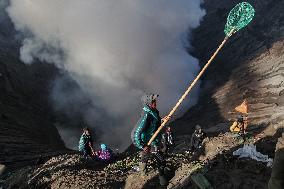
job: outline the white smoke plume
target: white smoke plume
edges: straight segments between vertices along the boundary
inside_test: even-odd
[[[20,52],[21,58],[25,63],[30,64],[36,59],[55,64],[68,72],[71,77],[77,82],[83,92],[91,99],[93,106],[82,107],[80,103],[76,104],[81,99],[80,94],[74,90],[62,93],[60,84],[56,83],[52,93],[55,104],[59,109],[71,105],[77,107],[77,111],[82,113],[86,122],[89,125],[102,131],[102,136],[98,136],[100,140],[117,147],[124,148],[130,144],[130,132],[140,114],[141,108],[140,98],[143,94],[151,92],[160,94],[159,108],[162,115],[165,115],[176,102],[187,86],[197,73],[199,69],[198,60],[192,57],[186,52],[185,47],[189,47],[188,40],[188,32],[198,26],[205,12],[200,6],[203,0],[11,0],[7,11],[17,30],[26,34]],[[198,95],[196,89],[190,97],[190,101],[184,104],[184,109],[196,102]],[[74,140],[67,146],[76,146],[78,141]],[[69,129],[67,133],[72,133]]]

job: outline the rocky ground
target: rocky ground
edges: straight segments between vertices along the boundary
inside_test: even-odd
[[[204,147],[198,153],[192,154],[185,153],[189,146],[189,135],[180,136],[176,138],[176,145],[172,153],[167,157],[168,175],[170,181],[168,187],[163,187],[159,186],[158,175],[154,168],[154,162],[151,163],[148,175],[142,177],[137,171],[139,158],[137,153],[133,153],[132,155],[122,154],[118,156],[116,161],[108,165],[91,159],[87,160],[83,159],[79,154],[68,154],[56,156],[42,161],[40,165],[29,166],[17,171],[2,176],[4,188],[104,188],[117,188],[134,189],[143,188],[147,189],[162,188],[185,188],[197,186],[192,180],[193,175],[201,174],[206,178],[212,188],[259,188],[267,188],[267,183],[270,176],[271,168],[266,166],[266,163],[258,162],[249,158],[239,159],[231,153],[243,145],[242,139],[228,132],[227,133],[228,125],[221,124],[211,128],[211,130],[218,130],[218,133],[208,131],[209,137],[204,140]],[[253,143],[257,146],[257,150],[273,158],[273,149],[267,150],[267,145],[275,145],[277,137],[266,137],[272,133],[265,131],[261,128],[251,128],[246,143]]]

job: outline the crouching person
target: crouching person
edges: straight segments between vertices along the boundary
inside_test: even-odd
[[[142,100],[144,105],[141,116],[136,126],[133,130],[131,136],[134,145],[141,151],[140,153],[141,159],[139,165],[139,169],[142,175],[145,175],[147,172],[147,164],[149,160],[154,158],[159,171],[159,176],[160,184],[164,186],[168,184],[168,182],[164,173],[165,165],[165,161],[163,157],[157,149],[159,138],[158,136],[152,143],[151,146],[146,145],[157,130],[161,123],[161,119],[159,113],[157,109],[157,99],[158,95],[153,94],[142,97]]]
[[[97,158],[101,161],[106,163],[110,163],[113,159],[113,155],[112,150],[107,147],[107,145],[103,144],[101,144],[101,148],[97,153]]]
[[[88,128],[84,128],[83,131],[83,133],[80,138],[79,143],[79,147],[78,147],[80,152],[82,152],[85,159],[86,158],[91,157],[95,155],[93,148],[93,142],[90,130]]]
[[[246,134],[246,130],[248,125],[247,117],[242,115],[238,115],[237,119],[234,122],[230,127],[230,131],[234,133],[237,133],[241,135],[245,135]]]

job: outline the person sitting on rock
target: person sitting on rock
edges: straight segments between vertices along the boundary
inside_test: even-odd
[[[206,136],[206,134],[202,129],[200,125],[196,125],[195,130],[191,137],[190,150],[194,152],[195,151],[199,150],[202,146],[202,143]]]
[[[159,146],[160,136],[159,134],[151,144],[151,146],[146,145],[157,130],[161,124],[161,119],[159,113],[157,109],[157,99],[158,95],[152,94],[141,97],[144,105],[141,117],[132,131],[131,136],[134,146],[141,150],[140,154],[141,158],[139,165],[139,170],[141,171],[142,175],[146,174],[148,159],[156,159],[158,163],[159,177],[161,185],[167,185],[167,180],[164,174],[165,166],[165,160],[163,160],[163,157],[157,149],[157,146]],[[151,148],[156,150],[151,152]]]
[[[83,131],[83,133],[80,138],[79,143],[79,147],[78,147],[80,152],[82,152],[85,159],[86,158],[91,157],[95,155],[93,148],[93,142],[90,130],[88,129],[90,128],[84,128]]]
[[[107,163],[111,161],[113,159],[113,155],[112,150],[108,148],[106,144],[101,144],[101,149],[97,152],[97,156],[99,160]]]

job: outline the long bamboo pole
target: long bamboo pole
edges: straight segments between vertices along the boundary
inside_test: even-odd
[[[151,144],[155,138],[156,138],[159,133],[169,120],[170,118],[174,113],[186,97],[203,74],[211,63],[218,53],[222,48],[231,35],[235,32],[234,31],[230,31],[232,32],[227,36],[224,39],[217,49],[211,57],[203,68],[199,73],[195,79],[193,81],[188,88],[175,105],[167,116],[167,118],[163,121],[161,125],[154,134],[151,138],[148,143],[148,145],[152,145]]]

